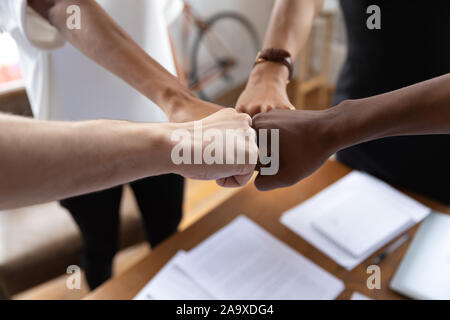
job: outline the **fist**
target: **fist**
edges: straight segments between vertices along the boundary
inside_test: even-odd
[[[171,140],[173,144],[171,156],[176,172],[189,178],[205,180],[216,180],[219,185],[226,187],[237,187],[245,185],[250,179],[254,171],[258,156],[258,148],[256,142],[256,134],[252,127],[252,120],[250,116],[230,108],[225,108],[199,121],[182,124],[177,124],[171,134]]]

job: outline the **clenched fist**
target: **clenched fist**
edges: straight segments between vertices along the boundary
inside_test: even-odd
[[[279,171],[274,175],[265,175],[259,174],[255,181],[256,187],[260,190],[270,190],[275,188],[291,186],[311,174],[323,164],[338,148],[331,123],[331,110],[321,111],[315,111],[297,110],[293,111],[283,110],[273,110],[269,112],[257,114],[253,119],[253,128],[257,131],[261,129],[279,129]],[[269,145],[274,142],[269,141]]]
[[[255,66],[255,67],[251,74],[245,89],[240,96],[235,107],[238,111],[246,113],[253,117],[255,115],[259,113],[267,112],[274,109],[280,109],[293,110],[295,109],[289,100],[286,90],[288,70],[284,65],[270,62],[268,62]]]
[[[193,122],[170,124],[169,138],[170,136],[172,171],[189,178],[205,180],[216,180],[219,185],[226,187],[236,187],[245,185],[251,177],[254,171],[258,156],[258,148],[256,142],[256,132],[251,128],[252,120],[250,116],[230,108],[225,108],[201,120]]]

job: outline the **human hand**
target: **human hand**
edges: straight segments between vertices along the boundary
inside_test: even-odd
[[[170,138],[171,142],[171,158],[173,165],[172,172],[194,179],[205,180],[217,180],[218,184],[224,187],[237,187],[245,185],[250,179],[254,171],[258,155],[258,149],[256,143],[256,132],[251,128],[252,121],[249,115],[238,112],[231,108],[223,108],[223,109],[199,121],[175,124],[170,124],[171,128]],[[232,137],[228,134],[232,132]]]
[[[332,109],[328,110],[315,111],[299,110],[294,111],[282,110],[273,110],[269,112],[257,114],[253,119],[253,128],[258,132],[259,129],[279,129],[279,171],[274,175],[261,175],[261,171],[255,181],[255,186],[261,191],[290,186],[313,173],[317,169],[339,148],[338,139],[334,133],[333,116]],[[269,145],[275,142],[270,140]],[[268,151],[272,148],[269,146]]]
[[[273,109],[279,109],[294,110],[295,108],[291,103],[287,95],[286,89],[288,74],[288,69],[283,65],[271,62],[266,62],[255,66],[249,78],[249,80],[245,89],[241,94],[237,102],[236,107],[238,111],[246,113],[253,117],[255,115],[262,112],[267,112]]]

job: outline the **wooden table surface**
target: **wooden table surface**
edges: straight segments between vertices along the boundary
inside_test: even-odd
[[[279,222],[282,213],[307,199],[350,172],[348,168],[334,161],[329,161],[313,175],[292,187],[268,192],[259,192],[251,183],[211,212],[182,232],[176,234],[164,242],[146,257],[123,274],[109,281],[88,295],[85,299],[132,299],[157,272],[165,265],[178,250],[190,250],[206,238],[233,220],[237,215],[244,214],[275,236],[315,263],[345,282],[345,289],[338,299],[348,299],[355,290],[375,299],[402,299],[403,297],[389,289],[389,284],[392,277],[408,247],[406,244],[396,250],[380,263],[381,273],[381,290],[369,290],[366,286],[367,274],[366,269],[373,257],[385,249],[382,248],[364,262],[350,272],[346,270]],[[423,198],[411,195],[424,204],[440,212],[450,213],[450,207]],[[406,231],[414,235],[418,226]]]

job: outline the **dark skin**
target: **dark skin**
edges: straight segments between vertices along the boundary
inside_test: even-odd
[[[263,129],[280,129],[279,149],[280,153],[280,168],[276,175],[258,175],[255,181],[256,187],[260,190],[266,190],[293,185],[311,174],[321,166],[329,157],[337,151],[356,144],[385,137],[404,135],[450,134],[450,74],[442,76],[398,90],[369,98],[345,101],[333,108],[319,111],[298,110],[294,111],[282,110],[274,110],[256,115],[253,119],[253,126],[254,130]],[[445,148],[450,146],[441,146]]]
[[[271,176],[258,176],[254,184],[262,191],[291,185],[310,175],[314,171],[335,152],[349,146],[370,140],[391,136],[417,134],[449,133],[450,113],[449,75],[387,94],[361,100],[345,101],[338,106],[326,111],[290,111],[281,109],[293,109],[286,92],[288,70],[284,65],[273,62],[265,62],[255,66],[251,73],[246,87],[237,103],[237,109],[254,117],[253,125],[255,129],[280,128],[280,166],[278,174]],[[288,51],[294,60],[301,53],[312,29],[313,21],[322,7],[322,0],[276,0],[265,38],[263,48],[279,48]]]
[[[322,112],[310,111],[293,111],[277,109],[264,113],[260,113],[253,118],[253,128],[258,131],[258,129],[279,129],[279,159],[280,167],[277,175],[258,175],[255,181],[256,187],[261,191],[290,186],[294,184],[304,177],[309,175],[323,164],[331,154],[335,153],[335,149],[327,135],[327,125],[323,121],[327,118]],[[268,150],[272,150],[270,148],[273,141],[270,140]],[[312,136],[314,141],[311,141]]]

